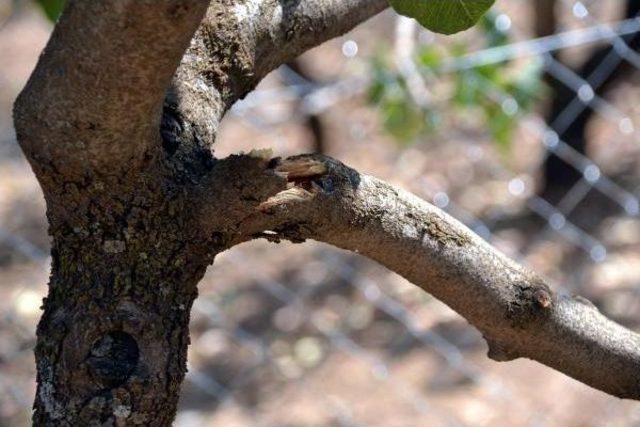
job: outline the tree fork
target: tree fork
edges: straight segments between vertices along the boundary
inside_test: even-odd
[[[38,326],[36,353],[38,380],[34,417],[34,425],[92,425],[97,422],[112,425],[170,425],[175,413],[180,387],[186,368],[186,354],[189,341],[188,327],[191,305],[197,294],[196,286],[216,253],[223,249],[214,236],[204,236],[190,224],[182,189],[174,183],[157,179],[162,174],[142,173],[138,181],[110,189],[95,179],[82,190],[72,191],[73,185],[67,184],[65,193],[55,194],[55,201],[47,204],[53,239],[51,276],[43,316]]]
[[[507,259],[457,221],[417,197],[320,155],[278,159],[263,150],[216,160],[211,151],[218,125],[228,107],[255,87],[268,72],[314,46],[343,33],[388,7],[386,0],[303,0],[292,2],[265,0],[252,10],[245,1],[137,0],[70,0],[34,72],[13,108],[17,138],[43,189],[52,239],[52,271],[36,346],[38,385],[33,419],[35,425],[170,425],[185,371],[189,313],[199,281],[216,254],[239,243],[262,237],[299,241],[314,239],[364,254],[395,271],[451,306],[483,333],[496,360],[530,357],[613,395],[640,400],[640,337],[602,316],[593,306],[573,297],[556,295],[541,279]]]

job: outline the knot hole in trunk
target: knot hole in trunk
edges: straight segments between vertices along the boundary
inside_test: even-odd
[[[125,383],[134,371],[138,363],[139,357],[139,348],[135,339],[129,334],[122,331],[113,331],[108,333],[94,343],[87,359],[87,363],[90,371],[95,380],[102,386],[110,388],[115,388]]]

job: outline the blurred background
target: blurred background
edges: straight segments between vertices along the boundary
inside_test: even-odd
[[[272,148],[278,156],[318,150],[409,190],[450,213],[503,252],[546,277],[558,291],[586,296],[610,317],[632,329],[640,329],[640,102],[640,41],[639,0],[498,0],[491,13],[474,29],[452,37],[439,37],[388,11],[349,34],[324,45],[272,73],[253,94],[235,106],[225,120],[215,148],[218,156],[255,148]],[[317,243],[275,245],[257,240],[220,255],[199,286],[200,296],[193,307],[189,363],[176,426],[640,426],[640,405],[605,395],[527,359],[502,364],[488,360],[482,336],[448,308],[394,274],[360,256]],[[28,426],[35,387],[34,333],[46,287],[50,260],[44,201],[32,173],[14,138],[10,105],[26,81],[48,37],[61,1],[0,0],[0,426]]]

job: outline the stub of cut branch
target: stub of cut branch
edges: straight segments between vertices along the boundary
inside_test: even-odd
[[[506,257],[452,217],[412,194],[354,170],[330,158],[311,154],[261,164],[262,171],[252,176],[272,183],[268,195],[262,202],[255,202],[239,226],[237,242],[269,234],[269,240],[289,239],[298,242],[307,239],[314,239],[365,255],[401,275],[448,305],[481,331],[488,344],[490,357],[501,362],[523,357],[538,361],[593,387],[622,398],[640,399],[640,336],[608,319],[591,304],[584,304],[585,299],[557,294],[539,277]]]

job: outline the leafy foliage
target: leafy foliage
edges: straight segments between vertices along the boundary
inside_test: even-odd
[[[372,80],[368,93],[369,101],[379,106],[383,114],[383,122],[386,130],[400,142],[407,143],[412,142],[416,136],[435,130],[438,118],[435,110],[421,108],[408,93],[407,83],[403,76],[393,70],[391,66],[380,57],[374,60],[372,66]]]
[[[49,20],[53,22],[57,20],[61,13],[65,3],[65,0],[36,0],[36,2],[42,9]]]
[[[451,34],[468,29],[474,25],[487,11],[493,4],[495,0],[388,0],[392,7],[400,14],[416,19],[423,26],[432,31],[445,34]]]
[[[467,68],[443,69],[443,64],[467,53],[467,47],[459,42],[449,46],[429,44],[419,48],[414,59],[417,64],[420,75],[434,92],[441,90],[430,103],[420,105],[414,100],[405,76],[380,54],[372,63],[372,81],[369,88],[369,100],[380,108],[385,129],[401,143],[411,143],[439,130],[444,118],[479,118],[499,148],[505,153],[509,148],[513,133],[522,114],[530,110],[544,90],[542,79],[542,64],[536,60],[523,61],[516,63],[505,62],[488,64]],[[509,39],[507,32],[498,30],[495,24],[496,17],[491,14],[482,18],[479,27],[487,47],[496,47],[508,43]],[[442,98],[447,102],[437,102]]]

